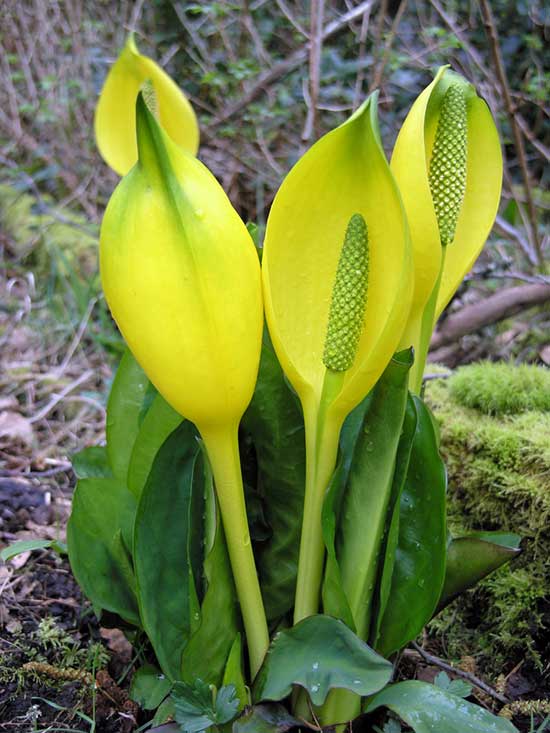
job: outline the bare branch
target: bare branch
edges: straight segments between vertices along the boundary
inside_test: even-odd
[[[488,0],[479,0],[481,12],[497,76],[512,130],[516,150],[525,188],[525,192],[529,214],[531,234],[537,255],[538,265],[542,267],[544,259],[537,224],[537,217],[532,192],[532,187],[525,152],[523,136],[516,117],[517,110],[511,96],[508,80],[501,53],[497,31],[492,12]]]
[[[289,73],[298,67],[306,60],[309,52],[310,43],[306,43],[294,52],[286,59],[278,63],[271,69],[258,75],[256,80],[238,101],[224,110],[208,125],[208,129],[221,124],[245,108],[260,95],[276,80]],[[348,23],[362,15],[368,8],[372,6],[373,0],[365,0],[357,6],[334,21],[327,24],[322,32],[322,41],[324,42],[344,28]]]
[[[430,348],[434,350],[451,343],[467,334],[473,333],[484,327],[501,321],[529,308],[550,301],[550,284],[539,283],[541,284],[529,284],[503,289],[480,301],[466,306],[457,312],[449,315],[437,329],[432,338]]]
[[[456,667],[448,663],[436,656],[427,652],[413,641],[412,645],[418,654],[426,661],[469,682],[476,687],[484,692],[497,701],[506,704],[509,700],[503,695],[479,678],[471,673]],[[406,649],[405,654],[411,656]]]

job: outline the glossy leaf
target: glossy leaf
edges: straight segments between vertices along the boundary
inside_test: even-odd
[[[141,496],[136,516],[134,540],[134,556],[140,612],[144,628],[150,640],[162,670],[172,680],[180,679],[182,653],[195,625],[196,601],[195,576],[197,569],[192,567],[192,558],[201,553],[203,548],[190,547],[190,538],[197,536],[195,523],[199,521],[202,531],[202,512],[193,515],[192,509],[197,497],[204,497],[204,471],[200,463],[200,449],[193,441],[196,430],[187,420],[166,440],[157,455]]]
[[[216,503],[211,475],[209,473],[205,482],[205,519],[202,538],[198,537],[195,546],[202,548],[202,542],[206,543],[203,571],[206,589],[200,610],[200,624],[191,636],[183,651],[181,666],[181,679],[190,683],[197,677],[210,684],[220,687],[229,654],[238,631],[239,617],[237,598],[227,552],[226,541]]]
[[[79,481],[74,493],[72,510],[67,529],[68,552],[72,570],[81,588],[97,609],[103,609],[116,613],[129,623],[139,626],[140,622],[136,598],[135,580],[129,553],[131,546],[131,531],[136,509],[135,499],[124,484],[115,479],[99,478],[90,478]]]
[[[169,76],[151,59],[139,53],[132,33],[108,74],[97,105],[95,116],[95,134],[98,147],[103,158],[112,169],[124,176],[137,161],[136,131],[134,112],[137,94],[146,82],[151,83],[155,94],[154,106],[156,106],[160,123],[174,142],[193,155],[197,153],[199,137],[198,125],[193,109],[185,96]]]
[[[253,691],[255,700],[283,700],[291,691],[293,685],[299,685],[307,690],[314,705],[322,705],[330,689],[341,688],[354,691],[361,696],[371,694],[382,688],[389,681],[392,671],[391,664],[378,655],[362,641],[340,620],[327,616],[318,615],[306,618],[292,628],[279,632],[274,639],[256,680]]]
[[[159,727],[154,727],[150,729],[151,733],[154,731],[163,731],[163,733],[167,733],[175,728],[175,733],[181,733],[181,731],[177,725],[166,721],[173,720],[175,709],[174,703],[171,697],[167,697],[160,705],[157,709],[151,723],[152,726],[161,726]]]
[[[374,624],[371,630],[371,640],[377,640],[380,632],[380,626],[390,597],[395,558],[399,537],[399,526],[400,504],[403,488],[408,472],[411,452],[417,425],[417,413],[414,400],[409,392],[396,458],[390,501],[388,508],[388,524],[383,545],[383,552],[382,569],[376,595],[376,607],[374,611]]]
[[[108,459],[114,476],[124,483],[127,479],[128,468],[134,443],[139,431],[143,404],[149,385],[149,380],[128,348],[120,361],[108,400],[106,430]]]
[[[142,421],[133,446],[128,469],[128,487],[138,500],[149,474],[155,457],[158,451],[168,437],[181,423],[183,419],[164,399],[161,394],[157,394],[154,398]],[[191,439],[196,448],[194,434]]]
[[[232,733],[285,733],[299,726],[300,722],[289,714],[285,707],[275,704],[260,704],[252,707],[233,724]]]
[[[372,401],[374,390],[350,413],[343,426],[340,437],[340,455],[338,464],[327,489],[322,510],[322,526],[323,538],[327,553],[322,590],[323,610],[325,614],[337,617],[344,621],[349,628],[355,631],[355,623],[343,585],[336,550],[337,525],[341,510],[341,505],[352,464],[353,456],[366,414]]]
[[[238,633],[231,648],[226,664],[223,677],[223,686],[231,685],[235,686],[236,696],[239,700],[239,710],[241,710],[249,704],[249,690],[246,684],[243,670],[242,647],[242,640],[241,633]]]
[[[182,733],[201,733],[214,726],[228,722],[236,715],[238,707],[238,701],[235,696],[235,688],[231,685],[220,688],[214,696],[210,686],[199,678],[195,678],[192,684],[177,682],[171,695],[175,705],[175,720],[181,727]]]
[[[107,448],[104,446],[93,446],[84,449],[73,455],[71,459],[73,470],[78,479],[100,477],[108,478],[113,476],[109,463]]]
[[[172,683],[166,676],[162,674],[158,668],[150,664],[145,664],[136,671],[133,676],[129,694],[131,699],[139,704],[141,708],[148,710],[152,710],[157,708],[168,694],[172,687]]]
[[[59,554],[67,554],[67,548],[65,544],[57,540],[39,539],[30,539],[28,540],[18,540],[3,548],[0,552],[0,560],[7,562],[14,557],[26,552],[32,552],[37,550],[52,549]]]
[[[327,489],[323,505],[322,518],[323,538],[327,553],[322,590],[323,610],[325,614],[341,619],[352,631],[356,631],[355,621],[342,583],[342,579],[336,551],[337,519],[340,513],[340,508],[348,474],[345,469],[344,463],[341,459]]]
[[[390,591],[376,646],[377,650],[386,656],[399,649],[416,636],[431,617],[436,607],[444,582],[446,554],[446,471],[437,446],[437,440],[429,410],[420,399],[415,396],[414,400],[417,416],[417,424],[411,451],[407,475],[401,496],[399,508],[399,532]]]
[[[509,721],[501,717],[497,717],[478,705],[472,704],[436,686],[418,681],[406,681],[389,686],[370,700],[366,708],[366,712],[373,712],[383,705],[396,714],[417,733],[489,733],[517,733],[515,726]]]
[[[408,372],[412,362],[412,352],[406,351],[396,354],[375,387],[357,442],[340,515],[337,551],[343,587],[353,615],[358,635],[362,638],[367,638],[370,623],[371,601],[377,574],[377,560],[379,556],[386,520],[386,513],[390,499],[396,454],[406,406]]]
[[[286,382],[266,331],[263,341],[259,374],[253,399],[243,418],[240,430],[249,435],[255,450],[257,465],[257,491],[260,495],[265,519],[271,531],[270,538],[257,544],[255,550],[266,612],[269,619],[275,619],[285,614],[293,606],[302,518],[305,474],[305,450],[303,416],[299,404]]]
[[[519,555],[521,551],[519,547],[520,539],[518,535],[499,532],[478,532],[462,537],[452,538],[447,549],[447,559],[444,585],[436,612],[441,610],[459,595],[495,570]]]

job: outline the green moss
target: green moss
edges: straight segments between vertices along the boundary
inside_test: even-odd
[[[497,415],[518,413],[530,410],[550,412],[550,370],[530,365],[515,366],[505,363],[495,363],[485,362],[461,368],[449,381],[449,387],[452,398],[461,405],[479,410],[484,413]]]
[[[97,256],[98,226],[89,222],[83,215],[78,214],[65,207],[59,207],[49,196],[44,195],[39,199],[28,193],[19,191],[12,186],[0,183],[0,224],[8,239],[10,248],[19,260],[24,259],[27,266],[36,267],[46,275],[55,270],[58,277],[66,278],[71,277],[88,280],[97,274]]]
[[[530,385],[538,385],[538,404],[542,405],[542,386],[549,376],[545,369],[534,367],[525,368],[506,365],[481,364],[462,368],[450,379],[435,380],[427,385],[426,396],[441,426],[442,451],[447,463],[449,475],[449,513],[451,529],[501,529],[523,535],[523,554],[517,561],[487,579],[460,599],[448,610],[432,623],[432,627],[445,643],[448,651],[457,658],[471,653],[486,670],[509,670],[522,659],[540,668],[546,664],[550,646],[547,639],[550,628],[550,413],[543,410],[509,414],[511,399],[506,393],[513,390],[515,403],[524,406],[535,402]],[[487,404],[499,405],[499,416],[486,414]],[[475,396],[483,406],[480,410],[470,407]],[[494,395],[488,395],[487,384],[494,384]]]

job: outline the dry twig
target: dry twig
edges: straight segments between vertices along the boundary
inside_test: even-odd
[[[427,652],[420,646],[413,641],[411,644],[419,655],[426,661],[469,682],[476,687],[481,690],[500,703],[505,704],[509,702],[508,698],[498,692],[484,681],[472,674],[454,666],[434,655]],[[405,655],[412,656],[410,650],[405,650]]]

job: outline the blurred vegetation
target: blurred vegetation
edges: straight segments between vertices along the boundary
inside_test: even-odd
[[[451,1],[429,0],[326,0],[315,5],[320,9],[319,25],[312,25],[310,2],[282,0],[245,0],[193,3],[180,0],[116,0],[50,0],[6,0],[0,11],[0,180],[16,191],[32,195],[42,213],[47,210],[79,212],[85,219],[84,228],[97,223],[118,178],[101,162],[93,141],[93,110],[104,78],[130,30],[134,30],[141,50],[155,58],[188,94],[200,118],[202,141],[200,156],[216,174],[244,219],[257,221],[261,235],[274,192],[293,163],[316,138],[346,118],[374,88],[379,87],[382,137],[389,154],[399,125],[416,95],[430,82],[434,69],[447,62],[471,80],[494,112],[505,148],[506,166],[501,212],[488,247],[453,305],[457,306],[518,282],[547,282],[545,258],[548,254],[548,193],[550,130],[547,105],[550,94],[550,54],[548,40],[550,11],[544,0],[491,0],[492,18],[487,21],[488,0]],[[41,297],[51,292],[43,290],[45,258],[31,251],[42,246],[42,239],[33,235],[22,248],[3,230],[0,241],[5,264],[4,278],[31,269]],[[540,360],[540,342],[525,350],[524,329],[513,337],[506,352],[525,360]],[[488,327],[471,350],[476,357],[493,355],[483,346],[496,332]],[[503,60],[504,80],[499,73],[498,56]],[[543,315],[542,329],[549,323]]]

